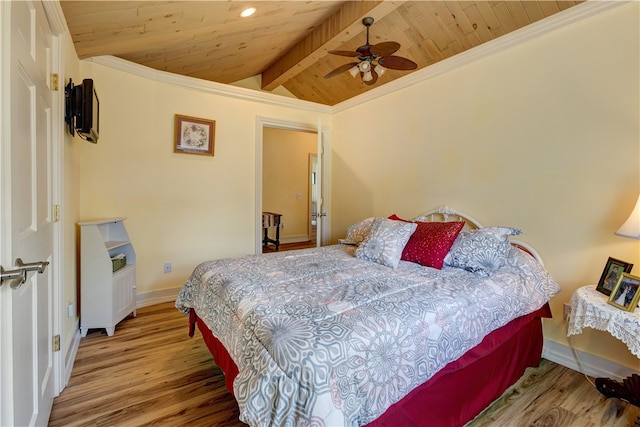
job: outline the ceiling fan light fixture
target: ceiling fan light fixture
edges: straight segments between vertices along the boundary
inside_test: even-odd
[[[240,13],[240,16],[244,18],[248,17],[252,15],[256,12],[257,9],[254,7],[250,7],[245,9]]]
[[[397,70],[414,70],[418,68],[417,64],[411,60],[406,58],[394,55],[400,48],[400,43],[393,41],[380,42],[373,45],[369,44],[369,30],[374,21],[373,17],[366,17],[361,21],[366,28],[366,43],[353,51],[341,50],[330,50],[328,53],[357,59],[360,62],[354,62],[340,66],[325,75],[325,79],[332,77],[347,71],[354,77],[360,72],[362,81],[368,85],[372,85],[376,83],[379,77],[386,73],[386,69]]]
[[[359,65],[359,70],[364,73],[369,72],[371,68],[371,64],[370,62],[365,60],[366,61],[362,61]]]

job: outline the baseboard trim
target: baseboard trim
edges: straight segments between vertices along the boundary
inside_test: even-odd
[[[140,308],[157,304],[162,303],[168,302],[175,301],[179,292],[181,288],[170,288],[168,289],[158,290],[145,293],[137,294],[136,299],[136,308]]]
[[[580,350],[576,350],[569,346],[545,339],[543,349],[542,357],[549,360],[576,371],[592,377],[606,377],[619,381],[637,372],[629,367],[620,365],[609,360]]]
[[[68,383],[70,379],[75,361],[81,338],[81,335],[79,325],[79,321],[77,321],[71,341],[66,353],[64,368],[64,373],[63,384],[61,390],[65,388]]]
[[[280,244],[293,243],[297,243],[306,242],[310,240],[308,235],[296,235],[298,236],[293,236],[281,237],[280,240]]]

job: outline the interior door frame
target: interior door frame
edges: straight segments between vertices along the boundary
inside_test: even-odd
[[[326,243],[330,234],[330,222],[329,217],[330,207],[329,203],[330,197],[330,156],[326,155],[330,152],[330,136],[329,128],[323,125],[310,123],[296,122],[259,116],[256,119],[256,163],[255,167],[256,175],[256,187],[255,192],[256,196],[254,217],[255,221],[255,253],[258,254],[262,252],[262,229],[261,224],[262,202],[263,146],[263,140],[264,128],[272,128],[295,131],[318,133],[322,132],[323,148],[323,155],[321,165],[322,170],[320,174],[323,203],[322,211],[327,215],[317,220],[324,220],[323,226],[321,232],[317,237],[322,244]]]
[[[64,194],[63,176],[65,128],[64,122],[65,108],[64,83],[65,45],[67,25],[59,2],[42,1],[52,33],[55,51],[52,57],[52,72],[58,74],[58,89],[53,93],[52,132],[52,187],[51,192],[53,209],[58,206],[58,218],[53,224],[53,255],[52,264],[53,272],[52,276],[53,284],[53,316],[52,323],[54,336],[60,335],[60,350],[53,353],[55,369],[54,382],[54,395],[58,396],[66,386],[71,373],[72,366],[66,366],[66,350],[63,343],[68,342],[64,329],[63,313],[66,313],[64,297],[64,274],[62,261],[64,250],[65,223],[63,206]]]

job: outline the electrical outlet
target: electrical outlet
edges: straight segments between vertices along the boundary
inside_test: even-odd
[[[172,270],[172,266],[170,262],[166,262],[165,264],[164,262],[164,273],[170,273]]]
[[[566,303],[565,303],[563,307],[563,320],[567,320],[571,315],[571,308],[570,304]]]

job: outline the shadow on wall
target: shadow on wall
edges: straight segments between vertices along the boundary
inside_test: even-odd
[[[360,180],[358,176],[345,160],[336,154],[332,159],[332,170],[337,171],[341,171],[339,175],[333,174],[331,178],[331,193],[332,201],[331,205],[332,209],[331,216],[331,230],[330,243],[334,244],[346,235],[347,229],[353,224],[373,215],[374,209],[372,192],[370,187],[364,182]]]

